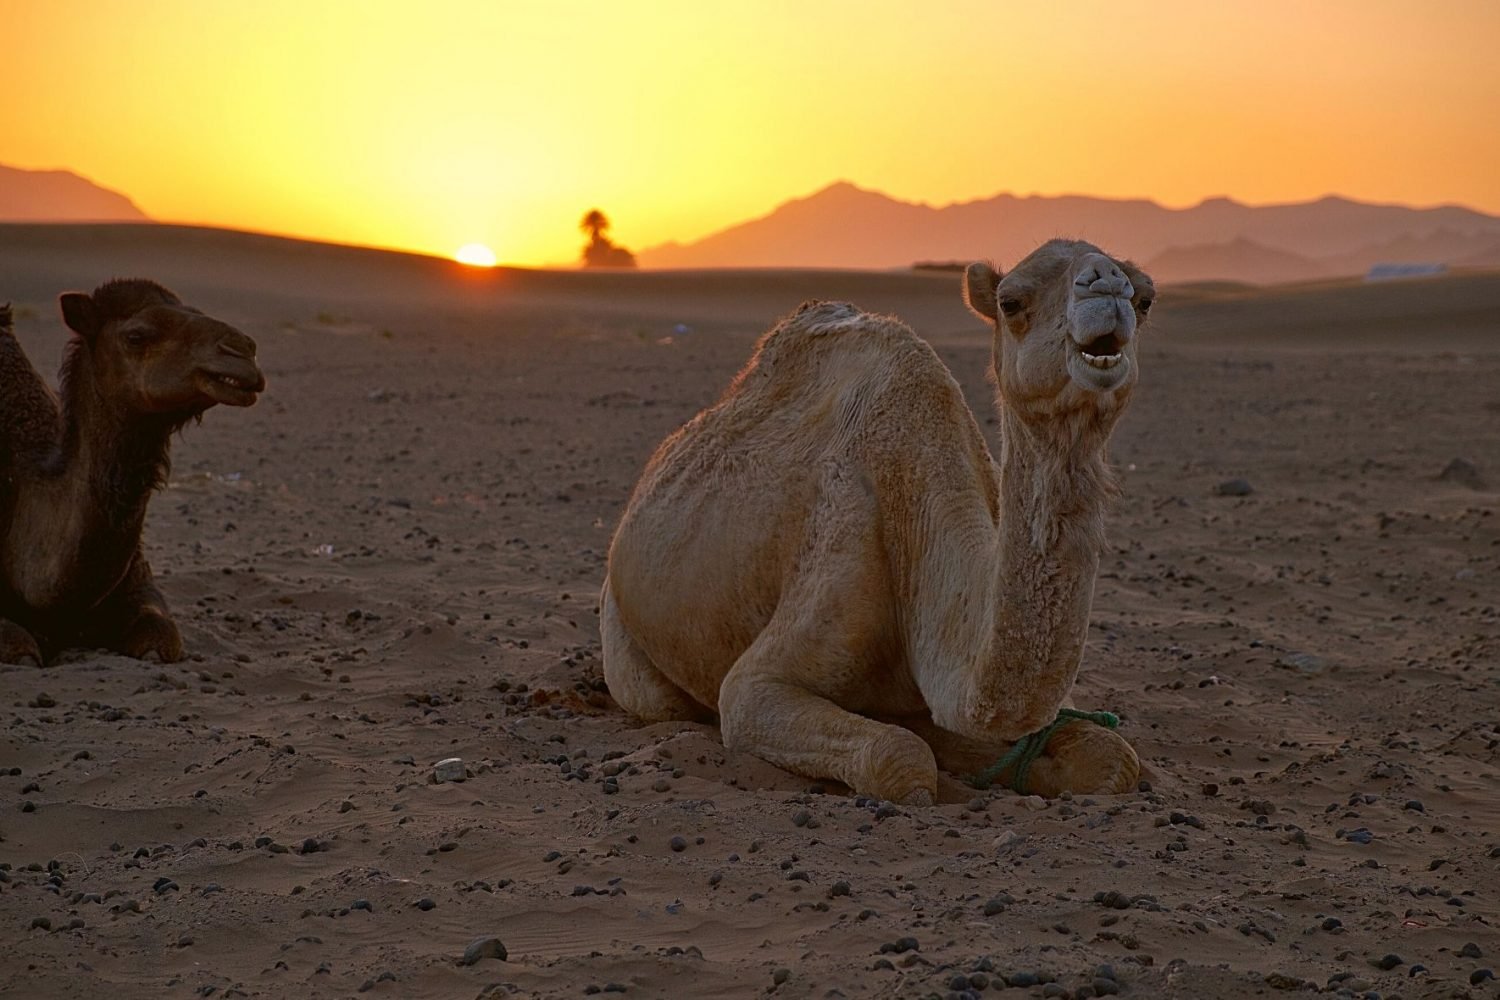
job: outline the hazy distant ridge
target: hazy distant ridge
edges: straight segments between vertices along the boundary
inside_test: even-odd
[[[1252,207],[1226,198],[1213,198],[1188,209],[1170,209],[1148,200],[1116,200],[1083,196],[1019,197],[1010,194],[937,208],[903,201],[841,181],[810,196],[786,202],[770,213],[688,244],[670,243],[644,250],[638,256],[642,266],[663,268],[747,266],[890,268],[907,266],[916,261],[990,258],[1009,265],[1047,238],[1062,235],[1084,238],[1149,265],[1159,259],[1162,280],[1216,277],[1262,282],[1363,272],[1372,262],[1397,260],[1452,261],[1500,253],[1500,218],[1458,206],[1425,209],[1363,203],[1332,196],[1306,203]]]
[[[69,171],[61,170],[28,170],[0,165],[0,221],[49,222],[129,221],[140,222],[151,220],[129,198]]]

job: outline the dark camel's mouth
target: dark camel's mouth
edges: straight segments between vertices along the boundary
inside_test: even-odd
[[[265,389],[266,381],[259,369],[251,366],[248,371],[232,372],[201,369],[198,374],[198,383],[204,394],[218,403],[233,406],[251,406],[257,400],[258,394]]]

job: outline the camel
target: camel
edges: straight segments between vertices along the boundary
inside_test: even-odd
[[[939,771],[979,774],[1033,733],[1045,741],[1027,774],[1027,791],[1044,795],[1133,791],[1140,773],[1135,751],[1111,728],[1059,716],[1081,665],[1103,535],[1103,516],[1117,488],[1103,449],[1137,382],[1136,335],[1155,297],[1148,275],[1084,242],[1051,240],[1002,276],[987,262],[969,265],[964,280],[965,303],[993,328],[992,376],[1001,445],[997,466],[954,378],[927,343],[895,318],[867,314],[846,303],[808,302],[764,335],[723,396],[663,442],[648,462],[612,540],[600,608],[605,679],[615,701],[644,721],[718,721],[725,744],[812,779],[836,779],[858,793],[912,806],[936,802]]]
[[[183,642],[143,552],[141,537],[148,501],[168,476],[170,436],[214,405],[250,406],[265,387],[252,338],[188,305],[159,284],[139,279],[110,281],[89,294],[74,292],[60,296],[62,317],[73,332],[61,370],[59,395],[52,393],[15,340],[9,306],[0,311],[0,663],[44,665],[61,649],[73,644],[100,647],[137,658],[173,662],[183,659]]]

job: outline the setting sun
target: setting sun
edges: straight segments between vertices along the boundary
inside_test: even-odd
[[[465,245],[458,249],[454,255],[455,260],[466,265],[478,267],[494,267],[497,263],[497,257],[491,249],[484,245],[475,243]]]

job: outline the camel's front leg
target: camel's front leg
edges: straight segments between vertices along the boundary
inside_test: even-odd
[[[1065,791],[1077,794],[1119,794],[1135,789],[1141,771],[1135,750],[1115,731],[1085,720],[1073,720],[1056,729],[1041,754],[1028,766],[1019,791],[1053,798]],[[1004,741],[981,741],[954,734],[935,725],[930,719],[904,719],[901,723],[908,726],[931,747],[939,765],[944,770],[966,779],[986,772],[1011,750],[1015,743]],[[1013,788],[1017,783],[1013,767],[995,776],[995,784]]]
[[[99,607],[99,620],[93,639],[106,648],[134,658],[169,663],[183,660],[184,652],[180,631],[171,616],[164,597],[156,586],[149,565],[139,550],[124,579]]]
[[[0,616],[0,663],[19,665],[43,666],[46,662],[38,641],[28,630]]]
[[[932,750],[910,730],[853,714],[797,682],[795,664],[815,665],[817,671],[837,672],[841,665],[826,658],[828,650],[814,641],[799,649],[789,648],[797,644],[776,640],[768,630],[745,652],[728,673],[720,689],[719,710],[724,741],[729,748],[745,750],[788,770],[813,778],[833,778],[859,793],[910,805],[926,805],[936,802],[937,772]]]

